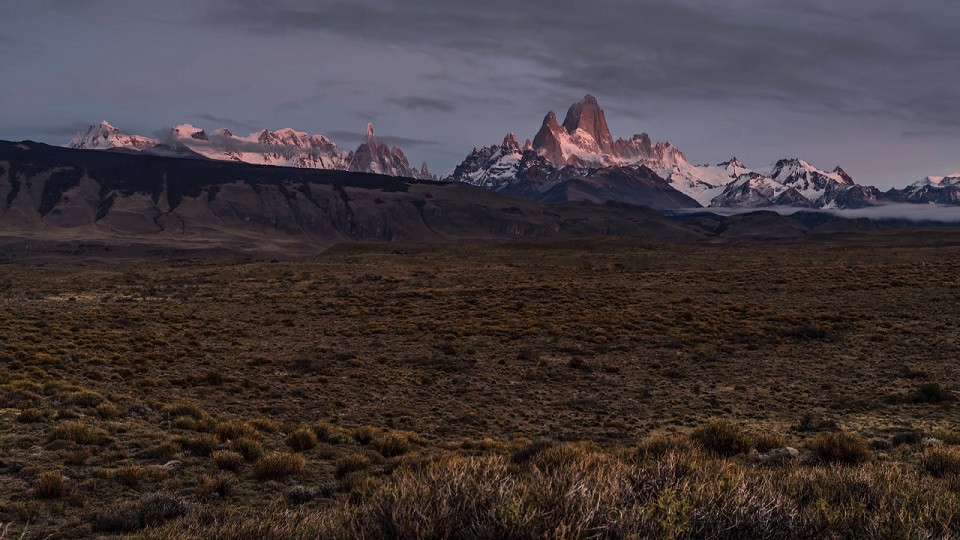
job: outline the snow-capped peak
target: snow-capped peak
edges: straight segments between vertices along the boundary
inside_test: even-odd
[[[349,153],[341,150],[326,136],[312,135],[287,127],[272,131],[265,129],[244,136],[237,136],[227,129],[221,128],[210,132],[188,123],[179,124],[169,129],[162,142],[151,138],[124,134],[104,120],[99,125],[91,125],[87,131],[78,133],[65,147],[102,150],[120,148],[169,155],[169,146],[193,157],[199,156],[214,160],[236,161],[255,164],[355,171],[427,179],[434,179],[425,164],[418,169],[410,166],[399,147],[389,147],[375,136],[372,125],[368,124],[365,139],[358,149]]]
[[[144,148],[155,146],[158,141],[147,137],[125,134],[105,120],[98,124],[89,126],[88,130],[79,132],[64,146],[68,148],[85,149],[100,149],[129,148],[138,150]]]
[[[950,174],[952,175],[940,176],[928,176],[917,182],[910,184],[909,188],[920,188],[928,186],[938,188],[951,186],[960,184],[960,173]]]
[[[723,167],[729,169],[746,169],[746,166],[736,157],[732,157],[731,159],[725,162],[719,163],[718,166]]]
[[[781,159],[776,162],[767,176],[781,183],[789,183],[812,177],[817,177],[843,184],[853,184],[852,179],[840,167],[836,167],[833,172],[827,172],[816,167],[804,160],[795,158]]]
[[[751,170],[747,168],[736,158],[732,159],[714,166],[708,165],[692,165],[684,161],[659,170],[659,175],[669,181],[674,188],[692,198],[704,206],[709,206],[714,199],[722,193],[727,186],[745,175],[754,174]]]
[[[175,138],[187,137],[198,140],[207,140],[208,138],[204,130],[189,124],[181,124],[173,127],[170,132],[171,136]]]
[[[569,107],[562,124],[558,124],[555,113],[551,111],[545,116],[541,127],[532,142],[533,149],[553,164],[560,167],[567,165],[586,167],[599,167],[644,164],[656,169],[685,163],[686,159],[680,151],[668,142],[653,144],[647,134],[638,134],[626,140],[620,139],[613,141],[603,111],[594,97],[589,94]]]

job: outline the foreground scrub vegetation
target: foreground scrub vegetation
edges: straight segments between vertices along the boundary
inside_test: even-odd
[[[313,260],[276,263],[153,262],[83,267],[0,267],[0,538],[146,537],[150,538],[483,537],[812,537],[935,538],[960,536],[960,412],[955,321],[960,319],[960,248],[938,240],[911,239],[842,244],[706,248],[625,241],[461,246],[350,246]]]
[[[871,458],[855,466],[820,461],[816,456],[761,466],[748,456],[725,460],[685,438],[649,441],[636,447],[603,448],[589,443],[537,444],[481,452],[447,451],[407,460],[365,494],[320,510],[299,511],[277,506],[262,514],[197,510],[183,520],[145,535],[151,538],[315,538],[322,537],[391,538],[597,538],[620,537],[693,538],[801,538],[842,537],[905,538],[952,537],[960,534],[960,448],[935,446],[923,451],[919,468]],[[940,468],[945,461],[951,462],[949,473]],[[848,444],[863,443],[849,435]]]

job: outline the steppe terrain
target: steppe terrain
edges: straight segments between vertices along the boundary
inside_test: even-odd
[[[635,239],[594,239],[448,245],[358,243],[334,247],[319,257],[297,261],[146,261],[83,265],[0,265],[0,518],[2,538],[69,538],[131,534],[155,538],[234,537],[746,537],[960,537],[960,341],[960,233],[932,232],[853,236],[790,244],[727,246],[665,244]]]

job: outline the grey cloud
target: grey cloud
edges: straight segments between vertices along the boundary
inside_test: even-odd
[[[455,103],[444,99],[414,96],[409,96],[405,97],[389,97],[384,100],[387,102],[409,110],[423,110],[428,111],[451,112],[457,108]]]
[[[221,126],[236,126],[236,127],[253,131],[260,129],[260,125],[255,121],[243,121],[211,114],[207,113],[199,113],[194,116],[198,119],[216,123]]]
[[[711,4],[660,0],[592,2],[589,7],[579,0],[558,0],[546,8],[537,3],[488,0],[480,10],[447,0],[416,0],[405,2],[337,1],[320,4],[303,1],[265,2],[240,0],[221,4],[215,16],[220,23],[260,32],[322,31],[381,41],[443,55],[456,54],[466,58],[511,57],[533,62],[550,73],[542,78],[546,84],[581,92],[601,92],[610,97],[754,102],[767,100],[781,105],[851,114],[901,117],[916,121],[960,125],[960,108],[944,109],[925,100],[917,59],[924,56],[936,64],[943,101],[957,102],[960,85],[960,45],[949,25],[960,15],[960,4],[921,0],[908,7],[892,0],[879,0],[869,3],[808,0],[772,9],[767,2],[740,1]]]
[[[424,140],[399,136],[385,136],[377,134],[377,137],[387,144],[399,146],[404,149],[428,146],[433,146],[439,144],[437,141]],[[345,141],[355,141],[355,144],[359,144],[366,139],[366,134],[358,132],[339,130],[326,132],[327,136],[333,139]]]
[[[953,137],[960,138],[960,126],[950,126],[940,127],[936,126],[928,129],[910,129],[901,131],[901,137],[905,139],[915,139],[949,137]]]
[[[77,132],[86,131],[91,124],[82,122],[68,122],[63,124],[17,125],[12,125],[6,126],[8,130],[21,132],[36,133],[55,140],[66,142],[66,139],[72,138]]]
[[[267,145],[254,141],[246,141],[235,138],[226,137],[219,134],[208,132],[208,141],[195,140],[191,144],[195,146],[209,148],[212,150],[225,150],[235,152],[263,153],[304,152],[302,148],[290,145]],[[172,135],[171,128],[165,128],[154,133],[154,138],[164,143],[176,142]]]

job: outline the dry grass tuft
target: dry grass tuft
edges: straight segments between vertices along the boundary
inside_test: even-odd
[[[749,452],[753,445],[750,435],[737,425],[724,420],[716,420],[695,429],[691,434],[691,439],[708,451],[724,457],[731,457],[738,454]]]
[[[306,460],[301,455],[281,452],[272,452],[261,457],[254,465],[254,469],[256,477],[261,480],[280,480],[300,473],[306,465]]]
[[[304,452],[313,449],[318,443],[318,438],[313,430],[307,428],[303,428],[295,431],[288,436],[285,441],[286,445],[292,450],[298,452]]]
[[[920,460],[921,468],[933,476],[938,478],[942,478],[950,476],[960,477],[960,449],[952,447],[942,446],[934,446],[925,450]]]
[[[863,463],[871,459],[872,455],[869,447],[864,439],[858,435],[842,431],[838,431],[824,434],[814,439],[810,444],[810,449],[818,460],[825,463],[833,463],[847,465],[855,465]]]
[[[47,500],[61,498],[68,490],[67,479],[60,473],[47,471],[42,473],[37,477],[34,488],[34,496],[38,498]]]
[[[230,450],[220,450],[213,452],[211,457],[217,467],[223,470],[234,471],[238,470],[242,465],[245,459],[242,453]]]
[[[68,441],[83,445],[102,445],[108,443],[110,438],[107,432],[103,429],[94,427],[80,421],[69,421],[58,425],[53,428],[47,438],[51,441],[55,441],[59,440]]]

